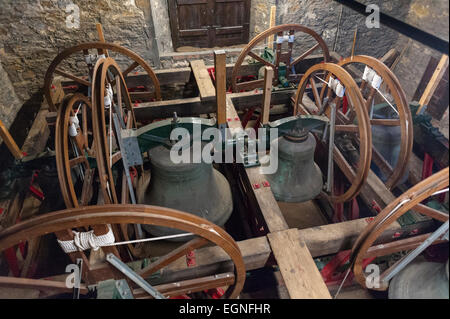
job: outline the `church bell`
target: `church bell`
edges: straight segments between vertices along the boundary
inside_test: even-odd
[[[314,136],[306,130],[300,129],[293,129],[288,134],[278,138],[271,143],[270,162],[277,160],[276,156],[278,156],[278,169],[274,174],[266,175],[276,200],[287,202],[302,202],[313,199],[321,192],[323,185],[321,170],[314,161],[314,154],[316,143]],[[278,153],[272,151],[278,147]]]
[[[409,264],[392,279],[389,285],[389,299],[449,299],[449,262],[443,263],[420,261],[416,261]]]
[[[170,157],[170,150],[162,145],[149,150],[149,154],[151,163],[151,176],[150,183],[144,194],[138,197],[139,203],[154,205],[176,209],[196,215],[206,219],[217,225],[222,227],[231,215],[233,208],[232,196],[230,186],[228,182],[224,176],[210,164],[204,162],[198,163],[174,163]],[[155,236],[161,236],[172,235],[182,233],[181,231],[165,227],[146,225],[142,225],[146,231]],[[190,237],[180,237],[172,239],[174,241],[185,241],[190,239]],[[190,150],[192,155],[192,146]]]

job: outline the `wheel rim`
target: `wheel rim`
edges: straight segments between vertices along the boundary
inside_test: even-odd
[[[396,186],[407,170],[409,159],[412,151],[413,141],[413,131],[411,111],[407,102],[405,93],[396,77],[390,69],[382,62],[370,56],[364,56],[352,56],[340,61],[338,64],[345,67],[350,64],[357,63],[363,64],[369,66],[379,74],[387,85],[395,101],[399,115],[399,119],[401,130],[401,143],[399,155],[396,165],[392,169],[392,171],[386,182],[386,186],[390,189]],[[366,102],[366,111],[370,102],[368,99]],[[360,87],[361,91],[362,91],[364,85],[363,81]],[[377,121],[370,120],[372,125]],[[369,96],[376,90],[372,89]]]
[[[356,280],[364,287],[366,287],[366,279],[363,268],[363,260],[367,255],[368,251],[373,245],[381,234],[394,222],[400,217],[412,209],[419,209],[418,205],[424,200],[432,195],[432,194],[449,186],[449,169],[448,167],[422,181],[414,186],[397,198],[382,210],[377,216],[358,237],[352,249],[350,259],[352,267]],[[433,218],[436,216],[428,212],[433,212],[433,209],[427,209],[425,210],[420,210],[420,212]],[[378,288],[370,288],[377,290],[386,290],[389,286],[383,285]],[[398,210],[393,210],[404,201],[406,201]],[[405,250],[402,247],[398,250]],[[420,239],[423,237],[416,236]],[[448,214],[446,217],[448,221]]]
[[[59,54],[54,59],[47,70],[44,79],[44,92],[47,102],[51,111],[57,111],[57,107],[53,102],[51,95],[52,82],[55,72],[58,72],[58,67],[62,61],[76,53],[85,52],[92,49],[101,50],[108,50],[122,54],[133,60],[133,63],[125,70],[123,75],[125,76],[131,72],[135,67],[141,66],[148,75],[153,85],[155,91],[154,94],[156,100],[161,100],[161,93],[159,81],[151,67],[142,58],[132,51],[128,49],[112,43],[96,42],[92,42],[88,43],[85,43],[65,49]],[[87,87],[91,84],[87,81],[84,81],[88,83],[79,83]]]
[[[269,36],[276,34],[281,34],[285,31],[289,31],[291,35],[297,32],[303,32],[313,37],[317,43],[314,47],[309,49],[305,52],[306,54],[302,59],[298,59],[305,55],[303,54],[293,61],[286,64],[288,73],[291,67],[299,62],[308,55],[312,53],[316,49],[320,47],[322,50],[324,57],[324,62],[328,62],[330,60],[328,47],[322,38],[313,30],[299,24],[284,24],[286,25],[275,26],[264,31],[251,40],[241,52],[233,68],[231,81],[233,92],[239,92],[241,86],[237,82],[237,77],[239,76],[242,63],[247,55],[251,54],[251,50]],[[274,69],[274,75],[273,80],[275,84],[278,82],[278,68],[281,58],[281,46],[277,46],[277,59],[274,64],[263,62],[261,58],[258,61],[270,66]],[[249,89],[263,86],[264,80],[256,80],[254,84],[255,86]],[[289,42],[288,55],[285,59],[290,59],[292,50],[292,44]],[[254,58],[258,59],[258,57],[251,55]]]
[[[67,229],[92,225],[117,224],[143,224],[170,227],[194,234],[222,248],[228,255],[234,263],[235,282],[227,290],[224,296],[228,298],[236,298],[242,289],[245,279],[245,265],[240,251],[237,245],[230,235],[221,228],[206,220],[197,216],[172,209],[145,205],[104,205],[100,206],[91,206],[64,210],[39,216],[0,231],[0,251],[26,240],[43,235]]]
[[[358,87],[349,73],[344,69],[336,64],[328,63],[323,63],[315,65],[309,69],[307,71],[300,82],[296,95],[294,103],[294,116],[299,112],[306,114],[313,113],[300,104],[303,99],[307,84],[310,84],[314,93],[314,99],[317,109],[322,108],[322,112],[326,113],[329,103],[322,103],[325,86],[324,86],[320,95],[319,95],[315,82],[311,82],[312,77],[319,72],[327,74],[327,79],[332,75],[339,80],[346,89],[345,94],[350,103],[355,109],[358,122],[357,126],[351,125],[347,128],[341,125],[339,129],[345,131],[350,128],[354,131],[359,133],[360,138],[359,153],[359,158],[356,172],[354,172],[351,166],[335,146],[333,155],[338,165],[349,180],[351,184],[350,188],[341,195],[334,195],[324,194],[331,201],[335,203],[339,203],[347,201],[358,195],[367,177],[370,170],[372,137],[370,128],[368,115],[363,108],[363,99]],[[336,125],[340,123],[336,119]],[[338,130],[338,125],[336,127],[336,133]],[[329,112],[326,116],[330,117]],[[332,96],[330,94],[330,102]]]

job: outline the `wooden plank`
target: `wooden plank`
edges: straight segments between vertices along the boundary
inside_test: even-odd
[[[264,80],[263,101],[261,119],[261,125],[265,125],[269,123],[270,108],[271,103],[272,81],[274,72],[273,68],[266,66],[264,69]]]
[[[35,289],[49,293],[52,291],[56,294],[57,293],[69,293],[73,291],[73,289],[67,287],[65,281],[57,281],[37,279],[22,278],[8,277],[0,276],[0,287],[5,288],[14,288],[31,289]],[[82,284],[80,286],[80,293],[85,295],[88,291],[86,285]]]
[[[288,229],[288,226],[280,209],[269,186],[269,187],[261,187],[257,189],[252,188],[258,204],[263,215],[269,231],[272,232]],[[242,129],[241,121],[234,119],[239,119],[239,118],[231,100],[231,98],[227,97],[227,118],[233,119],[233,121],[228,122],[228,126],[233,134]],[[250,185],[254,185],[256,184],[261,185],[266,179],[264,175],[260,173],[260,167],[252,167],[250,168],[246,168],[246,172]]]
[[[272,192],[270,187],[261,187],[257,189],[253,189],[254,194],[268,228],[269,232],[274,232],[289,229],[288,225],[280,209]],[[266,180],[265,176],[259,173],[260,167],[252,167],[250,168],[246,168],[246,171],[250,184],[253,185],[257,184],[260,185]]]
[[[296,299],[331,299],[331,296],[313,259],[304,241],[298,235],[298,230],[293,229],[271,233],[270,232],[267,236],[276,260],[291,298]]]
[[[219,126],[227,124],[226,123],[227,114],[226,109],[226,56],[225,51],[221,50],[216,50],[218,51],[214,51],[215,73],[215,92],[217,108],[217,122]]]
[[[209,74],[207,70],[203,60],[196,60],[192,61],[189,61],[199,90],[201,100],[209,100],[214,99],[215,95],[215,89]]]
[[[435,91],[445,72],[449,60],[448,55],[443,54],[445,55],[442,55],[441,59],[432,76],[419,102],[420,106],[418,110],[417,109],[417,114],[420,114],[424,106],[428,104],[430,101]]]
[[[22,147],[22,152],[24,152],[28,155],[35,155],[43,151],[44,151],[48,139],[50,134],[50,131],[48,127],[46,118],[49,112],[47,104],[43,103],[35,119],[26,139]]]
[[[298,235],[306,244],[312,256],[316,257],[338,253],[340,251],[350,249],[353,245],[357,238],[370,222],[370,219],[362,218],[360,219],[319,226],[298,230]],[[386,232],[387,233],[380,236],[380,241],[391,241],[393,232],[400,230],[401,226],[397,223],[393,223]]]
[[[269,28],[275,26],[276,22],[276,6],[274,5],[275,6],[271,6],[270,11],[269,24]],[[273,49],[273,42],[274,36],[272,35],[270,35],[267,40],[267,45],[269,49]]]

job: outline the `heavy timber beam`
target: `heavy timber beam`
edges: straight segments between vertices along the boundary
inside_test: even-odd
[[[158,118],[167,118],[173,116],[173,112],[177,112],[177,116],[197,116],[201,114],[216,113],[216,102],[213,100],[202,101],[200,97],[182,99],[141,103],[134,110],[137,121],[146,121]],[[246,92],[240,93],[227,94],[227,98],[230,98],[235,106],[235,110],[243,110],[255,106],[262,105],[263,96],[262,92]],[[288,104],[293,93],[292,91],[280,91],[278,92],[273,92],[271,96],[272,104]]]
[[[181,83],[186,83],[190,81],[192,71],[190,67],[185,67],[181,68],[175,68],[154,70],[155,73],[159,81],[161,86],[170,84]],[[133,74],[129,74],[125,79],[128,87],[134,87],[146,84],[151,84],[147,74],[142,72],[138,72]],[[254,75],[258,74],[258,70],[264,64],[258,63],[243,63],[241,67],[241,76]],[[319,62],[324,58],[320,55],[312,55],[300,62],[302,70],[306,70],[311,66]],[[229,83],[234,65],[235,64],[226,64],[227,83]],[[61,83],[63,87],[77,84],[73,81],[62,81]],[[213,67],[212,65],[207,65],[206,69]],[[332,59],[336,59],[333,55]]]
[[[288,229],[288,226],[269,186],[256,188],[250,187],[247,189],[254,194],[247,194],[256,198],[258,205],[263,216],[269,232],[268,236],[272,251],[279,266],[281,274],[291,298],[331,298],[331,297],[310,253],[304,241],[296,236],[297,229]],[[231,98],[226,98],[227,118],[234,119],[228,122],[229,128],[233,131],[237,131],[242,130],[242,126]],[[266,180],[264,175],[260,174],[259,167],[253,168],[246,168],[246,174],[251,185],[260,185]]]

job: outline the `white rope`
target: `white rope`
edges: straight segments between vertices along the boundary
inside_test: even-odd
[[[108,231],[106,234],[98,236],[94,234],[94,230],[86,232],[82,232],[72,231],[74,235],[74,240],[63,241],[57,240],[59,244],[65,253],[70,253],[78,251],[82,251],[90,249],[98,250],[99,247],[110,245],[115,242],[115,237],[109,224],[108,227]]]
[[[77,128],[79,128],[79,121],[77,117],[78,116],[73,116],[69,117],[69,127],[68,132],[69,136],[74,137],[78,135]]]
[[[69,253],[78,251],[82,251],[90,249],[98,250],[98,248],[108,246],[114,246],[146,242],[162,240],[183,237],[195,235],[192,233],[183,233],[179,234],[148,238],[139,239],[119,242],[115,242],[115,238],[110,226],[108,225],[109,230],[107,234],[99,236],[95,235],[93,230],[86,232],[79,232],[73,231],[74,235],[74,239],[67,241],[62,241],[58,240],[59,244],[65,253]],[[209,230],[217,233],[215,230]]]

